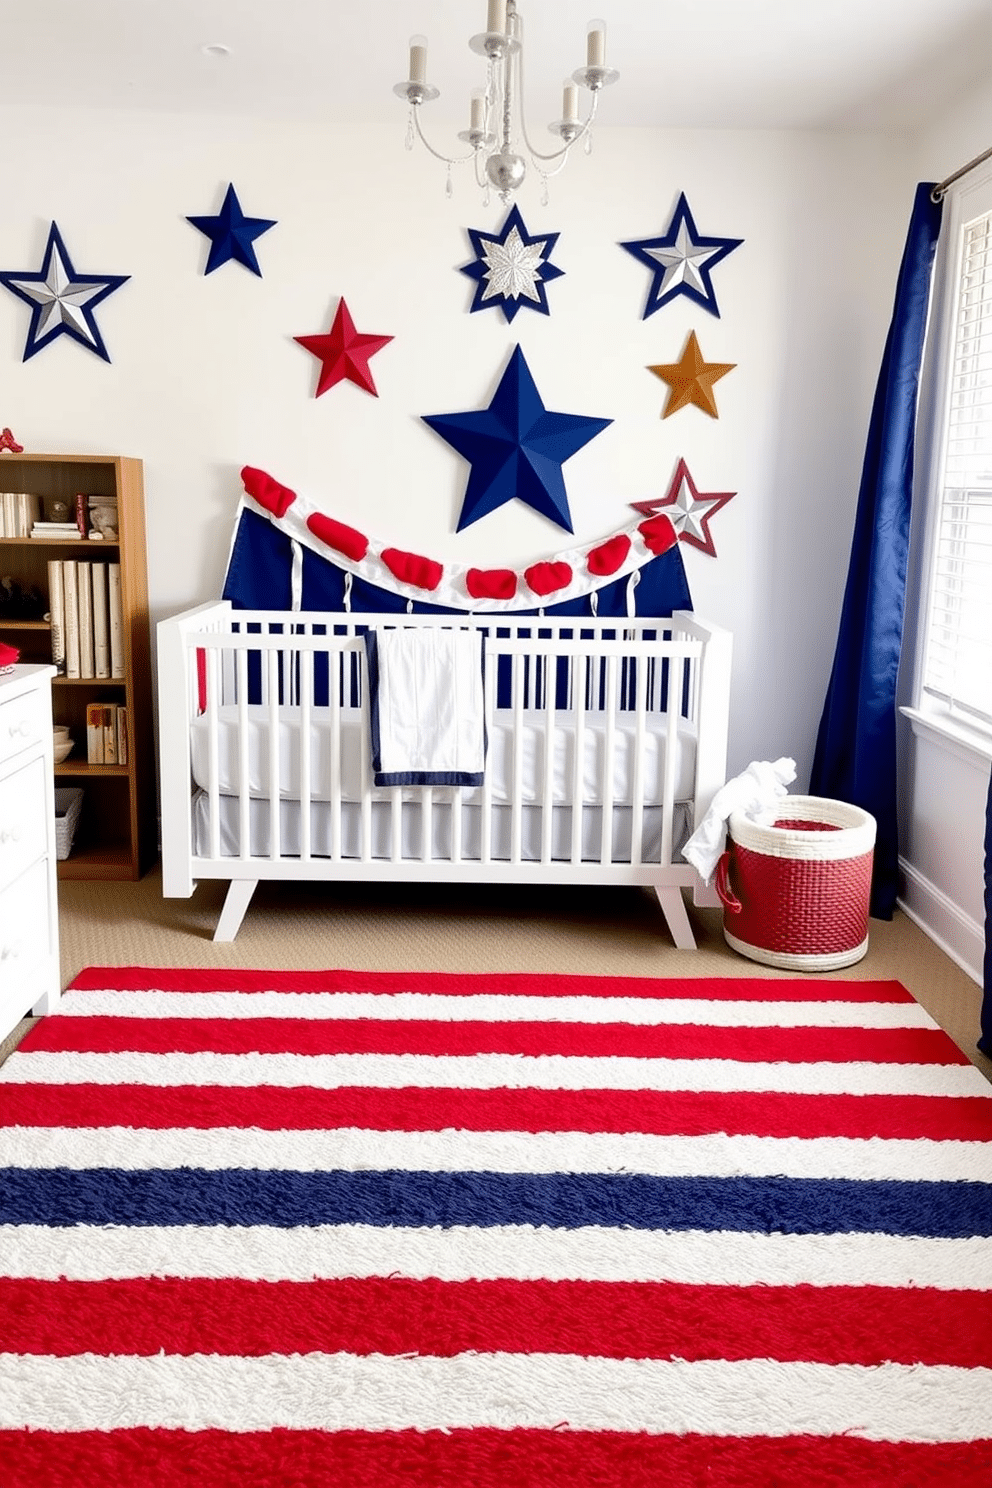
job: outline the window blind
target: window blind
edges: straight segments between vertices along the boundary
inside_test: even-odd
[[[946,433],[933,558],[923,685],[924,692],[964,717],[992,729],[992,211],[964,226],[958,281],[958,303],[951,360]]]

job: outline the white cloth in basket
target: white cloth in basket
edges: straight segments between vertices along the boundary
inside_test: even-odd
[[[682,855],[695,867],[706,884],[710,883],[726,844],[727,823],[734,812],[741,810],[759,822],[770,813],[778,800],[787,794],[786,786],[796,778],[795,760],[783,757],[774,762],[754,761],[740,774],[734,777],[716,792],[710,807],[699,826],[682,849]]]

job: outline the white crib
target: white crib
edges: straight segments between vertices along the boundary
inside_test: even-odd
[[[725,778],[732,636],[683,611],[666,620],[244,611],[222,601],[201,606],[158,624],[158,655],[163,885],[165,897],[189,897],[201,878],[230,882],[214,940],[234,939],[259,879],[293,879],[647,885],[655,890],[676,946],[691,950],[695,943],[681,891],[691,887],[697,903],[717,903],[679,851]],[[488,759],[481,787],[374,787],[371,767],[368,676],[363,634],[369,628],[424,625],[483,628]]]

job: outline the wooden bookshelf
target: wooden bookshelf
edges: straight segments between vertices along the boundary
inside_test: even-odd
[[[137,880],[148,870],[155,855],[155,778],[142,461],[124,456],[12,454],[0,453],[0,491],[37,492],[47,506],[59,497],[72,507],[76,492],[117,498],[119,541],[0,537],[0,584],[8,576],[30,600],[35,590],[42,615],[48,612],[48,561],[52,559],[120,563],[123,655],[123,677],[72,679],[59,675],[52,680],[54,723],[69,725],[75,747],[65,761],[55,765],[55,785],[83,788],[83,806],[70,855],[56,864],[59,878]],[[130,741],[127,765],[91,765],[87,764],[86,707],[89,702],[115,703],[129,708]],[[41,615],[12,613],[0,588],[0,639],[19,648],[21,662],[52,661],[51,624]]]

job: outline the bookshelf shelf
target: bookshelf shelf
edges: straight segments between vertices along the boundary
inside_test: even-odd
[[[59,879],[138,879],[149,869],[155,850],[154,744],[152,735],[150,633],[147,590],[142,462],[128,457],[63,454],[0,454],[0,489],[39,495],[47,518],[55,501],[65,503],[72,511],[77,493],[117,502],[119,539],[0,537],[0,580],[10,578],[27,596],[36,591],[50,610],[49,563],[116,564],[120,569],[122,675],[111,677],[56,677],[52,679],[54,722],[68,726],[75,745],[72,755],[53,769],[58,782],[83,787],[83,807],[69,857],[56,864]],[[87,704],[99,702],[127,708],[129,739],[126,765],[87,763]],[[17,645],[23,662],[52,662],[53,628],[49,620],[25,620],[4,616],[0,605],[0,627],[9,643]]]

